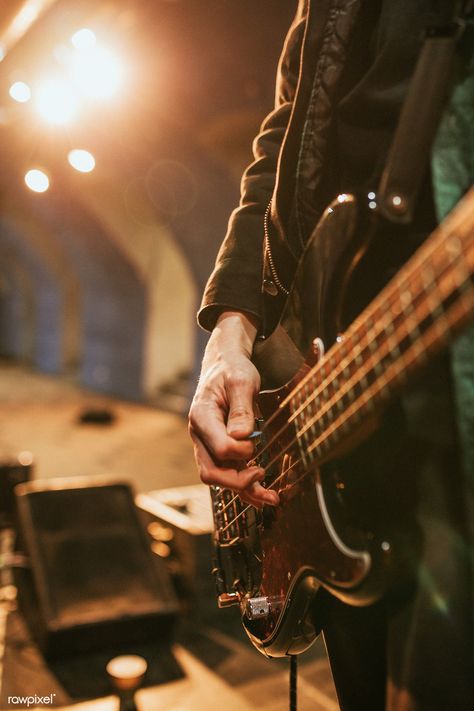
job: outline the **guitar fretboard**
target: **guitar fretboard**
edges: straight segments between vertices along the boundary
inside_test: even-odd
[[[302,457],[306,464],[326,458],[332,450],[358,429],[366,418],[380,410],[428,358],[441,350],[474,316],[474,187],[456,208],[363,312],[282,404],[289,403]]]

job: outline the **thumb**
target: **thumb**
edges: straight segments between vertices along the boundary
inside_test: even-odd
[[[229,410],[227,422],[227,432],[229,436],[239,439],[248,437],[254,431],[255,418],[253,408],[254,389],[253,384],[249,381],[239,381],[232,386],[228,391],[229,405]]]

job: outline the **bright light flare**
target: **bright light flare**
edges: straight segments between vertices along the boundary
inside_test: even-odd
[[[19,34],[25,32],[38,17],[40,9],[38,0],[31,0],[27,2],[14,19],[12,25],[12,31]]]
[[[19,463],[23,466],[29,466],[33,463],[34,459],[32,452],[25,450],[21,451],[18,455],[18,459]]]
[[[64,124],[70,122],[75,116],[77,112],[77,99],[68,83],[60,77],[43,81],[39,86],[36,95],[37,99],[36,103],[38,112],[47,121],[54,124]]]
[[[95,167],[95,159],[93,155],[88,151],[83,149],[74,149],[69,152],[68,157],[68,161],[71,166],[80,172],[87,173],[93,171]]]
[[[81,50],[89,49],[96,45],[96,36],[94,32],[88,28],[82,28],[74,33],[71,38],[71,42],[76,49]]]
[[[72,78],[82,93],[89,98],[102,100],[111,98],[118,91],[123,80],[123,64],[114,53],[104,48],[95,46],[80,50],[72,57],[71,64]]]
[[[29,189],[33,191],[38,193],[42,193],[48,190],[50,184],[48,176],[42,170],[36,169],[30,169],[26,174],[24,178],[25,182]]]
[[[30,100],[31,96],[31,89],[26,83],[21,81],[18,81],[13,83],[10,87],[9,92],[10,97],[16,101],[20,103],[24,103]]]

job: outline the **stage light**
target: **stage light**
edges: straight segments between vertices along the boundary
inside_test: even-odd
[[[68,157],[68,161],[72,167],[79,171],[84,173],[91,172],[95,167],[95,160],[93,155],[89,151],[81,149],[74,149],[69,152]]]
[[[29,466],[33,464],[34,458],[32,452],[31,452],[27,450],[23,450],[25,451],[21,451],[18,455],[18,460],[22,466]]]
[[[31,96],[31,92],[30,88],[26,83],[21,81],[18,81],[13,83],[10,87],[9,91],[9,95],[16,101],[20,103],[24,103],[30,100]]]
[[[42,193],[48,190],[49,186],[49,179],[47,175],[42,171],[38,169],[30,169],[26,174],[24,179],[26,184],[31,190],[35,192]]]
[[[83,28],[72,34],[71,41],[74,47],[79,50],[89,49],[96,44],[96,37],[95,33],[91,30],[87,28]]]
[[[73,119],[77,112],[77,100],[71,88],[66,81],[60,78],[55,78],[44,81],[38,88],[37,93],[37,110],[44,119],[53,124],[63,124],[67,123]]]
[[[39,13],[38,0],[32,0],[26,4],[15,17],[12,24],[12,28],[15,33],[24,33],[38,17]]]
[[[95,99],[107,99],[113,96],[119,88],[123,77],[123,69],[122,64],[116,55],[105,48],[95,47],[89,47],[77,51],[71,60],[71,68],[73,80],[85,96]]]

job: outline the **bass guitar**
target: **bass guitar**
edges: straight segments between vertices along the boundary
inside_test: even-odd
[[[233,491],[211,486],[215,550],[215,573],[219,606],[238,605],[245,630],[255,647],[270,657],[302,653],[313,643],[321,629],[328,592],[348,604],[366,605],[378,600],[406,563],[404,550],[416,547],[416,538],[409,539],[409,526],[403,516],[352,516],[351,506],[352,477],[349,453],[353,453],[377,431],[383,415],[409,381],[469,323],[474,314],[474,187],[445,220],[346,328],[344,322],[358,310],[350,296],[357,281],[359,293],[382,253],[390,251],[385,220],[378,214],[377,201],[342,194],[325,212],[307,245],[295,284],[304,284],[305,294],[312,288],[315,304],[302,310],[299,285],[293,288],[283,320],[272,335],[256,349],[256,360],[266,383],[281,381],[274,363],[299,369],[286,384],[259,393],[255,461],[266,470],[264,485],[279,492],[280,505],[259,510],[244,504]],[[311,330],[310,355],[305,361],[293,343],[306,348]],[[264,374],[262,362],[270,373]]]

